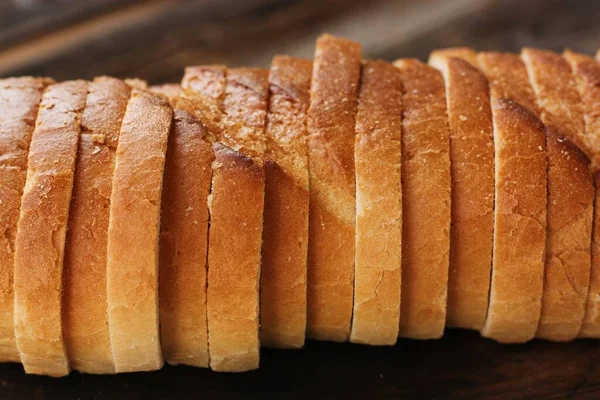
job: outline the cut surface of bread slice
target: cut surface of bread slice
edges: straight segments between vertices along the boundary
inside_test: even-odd
[[[22,362],[27,373],[42,374],[57,377],[67,375],[70,369],[63,338],[61,313],[62,305],[62,279],[65,238],[72,191],[74,170],[80,131],[81,114],[85,106],[87,94],[87,83],[82,81],[69,81],[48,86],[43,94],[30,147],[26,183],[24,189],[15,244],[14,301],[15,335]]]
[[[567,341],[575,338],[581,327],[586,307],[591,267],[591,246],[594,192],[593,178],[589,170],[590,161],[574,143],[583,143],[585,128],[580,99],[569,64],[558,54],[548,51],[524,49],[521,56],[527,68],[531,83],[537,98],[542,120],[546,126],[548,166],[548,222],[544,287],[541,316],[536,337],[557,341]]]
[[[308,228],[309,192],[307,131],[306,124],[312,66],[312,61],[284,56],[276,56],[272,61],[269,78],[269,107],[266,130],[265,177],[265,200],[262,257],[261,292],[261,344],[268,347],[285,348],[301,348],[305,343]]]
[[[89,92],[81,123],[81,131],[76,164],[66,243],[63,279],[63,328],[68,357],[73,369],[88,373],[114,373],[107,312],[106,281],[109,213],[115,155],[121,125],[130,93],[130,87],[123,81],[107,77],[99,77],[89,84]]]
[[[160,300],[161,341],[165,361],[171,364],[183,364],[201,367],[209,367],[206,296],[207,282],[207,262],[209,218],[207,201],[210,193],[212,174],[211,164],[214,159],[211,143],[206,140],[207,132],[206,128],[193,114],[193,108],[184,101],[178,101],[176,92],[165,93],[177,103],[168,144],[165,167],[161,222],[159,288]]]
[[[494,141],[487,79],[479,70],[461,58],[446,57],[441,52],[430,57],[430,64],[442,71],[445,81],[450,137],[450,150],[452,185],[452,224],[451,233],[447,320],[447,326],[479,330],[484,324],[488,308],[493,238],[494,210]],[[466,48],[460,52],[473,56]],[[471,62],[476,63],[476,59],[470,56]]]
[[[356,196],[354,158],[355,120],[362,51],[360,45],[349,40],[324,34],[317,40],[311,87],[311,103],[308,111],[310,196],[308,258],[307,315],[307,337],[341,342],[349,339],[353,307],[355,241]]]
[[[480,64],[490,83],[490,94],[494,127],[495,147],[495,169],[496,179],[493,265],[488,313],[481,335],[503,342],[516,343],[528,341],[534,337],[540,317],[543,288],[544,266],[546,238],[547,176],[546,140],[544,127],[536,116],[535,96],[529,82],[525,66],[517,55],[504,53],[480,53],[478,57]]]
[[[159,337],[159,319],[158,278],[159,255],[158,251],[161,195],[167,142],[172,120],[172,108],[161,97],[139,89],[132,89],[120,132],[113,177],[108,234],[107,301],[111,345],[116,372],[128,372],[160,369],[163,363]]]
[[[229,372],[239,372],[257,368],[259,361],[259,291],[264,200],[264,175],[263,162],[265,143],[264,132],[266,121],[268,86],[268,71],[256,69],[242,69],[228,70],[222,66],[188,67],[182,82],[182,96],[192,102],[195,114],[206,126],[217,141],[213,146],[214,153],[212,189],[209,201],[210,221],[208,259],[207,315],[208,324],[210,367],[214,370]]]
[[[4,233],[0,237],[0,362],[20,362],[20,355],[16,345],[13,314],[14,302],[13,280],[15,241],[22,197],[27,171],[28,150],[34,128],[39,106],[44,88],[52,82],[47,79],[25,77],[23,78],[9,78],[0,80],[0,232]]]
[[[350,338],[352,342],[376,345],[393,345],[398,337],[400,310],[402,235],[401,145],[402,117],[402,84],[400,71],[391,64],[383,61],[364,61],[362,68],[356,120],[355,161],[356,187],[356,237],[354,307]]]
[[[585,137],[591,148],[600,149],[600,66],[593,57],[570,51],[566,51],[563,55],[570,65],[576,82],[576,86],[580,95],[585,124]],[[592,266],[590,274],[590,283],[587,298],[586,310],[579,336],[584,337],[600,338],[600,184],[596,174],[595,187],[596,185],[593,222],[592,253]],[[596,169],[600,166],[600,157],[592,158],[592,163]]]
[[[402,285],[399,336],[420,339],[440,338],[443,334],[446,318],[447,290],[450,246],[451,200],[450,146],[444,82],[440,72],[414,59],[402,59],[393,64],[400,69],[403,84],[402,161],[403,228],[402,237]]]
[[[208,210],[208,198],[211,189],[213,152],[208,137],[208,129],[194,115],[194,105],[187,99],[179,97],[183,89],[177,84],[153,85],[149,90],[166,98],[174,108],[174,117],[168,144],[165,166],[161,212],[160,259],[159,280],[161,335],[161,345],[165,361],[172,365],[182,364],[205,368],[209,366],[207,317],[207,264],[209,219]]]

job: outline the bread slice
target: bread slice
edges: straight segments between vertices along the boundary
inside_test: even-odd
[[[311,86],[311,103],[308,111],[310,196],[308,260],[307,334],[309,338],[342,342],[348,340],[350,334],[353,304],[355,241],[356,195],[354,158],[355,121],[361,61],[361,46],[353,41],[324,34],[317,39]]]
[[[81,133],[75,170],[72,199],[69,218],[65,252],[63,279],[63,327],[66,349],[72,368],[87,373],[114,373],[107,309],[107,260],[108,232],[113,170],[120,129],[130,93],[130,87],[124,82],[115,78],[99,77],[89,84],[89,92],[81,123]]]
[[[167,141],[172,120],[172,108],[161,97],[139,89],[133,89],[128,102],[119,137],[112,186],[108,236],[107,296],[110,337],[116,373],[160,369],[163,362],[160,345],[159,334],[158,268],[159,262],[158,250],[161,196]]]
[[[493,263],[489,305],[486,321],[481,331],[482,335],[502,342],[513,343],[526,342],[534,337],[540,317],[543,286],[546,234],[547,178],[546,140],[544,127],[536,116],[535,96],[529,83],[525,66],[517,55],[504,53],[480,53],[478,57],[481,68],[489,79],[495,142],[495,209]]]
[[[64,343],[61,317],[62,301],[62,277],[65,240],[80,130],[81,114],[85,106],[88,88],[85,81],[69,81],[49,86],[43,94],[29,150],[27,177],[22,199],[18,229],[15,241],[14,298],[14,317],[16,341],[26,373],[41,374],[57,377],[67,375],[70,369]]]
[[[312,66],[312,61],[284,56],[275,56],[272,61],[269,78],[270,92],[266,131],[265,178],[265,201],[263,233],[260,318],[261,322],[260,338],[263,346],[281,348],[299,348],[304,345],[305,339],[307,306],[306,301],[309,195],[307,131],[306,124]]]
[[[173,86],[151,87],[152,92],[158,91],[169,98],[175,106],[173,123],[170,134],[166,158],[161,220],[159,289],[160,299],[161,338],[163,354],[166,362],[176,365],[182,364],[200,367],[209,367],[206,294],[207,290],[207,264],[209,217],[207,200],[210,194],[214,156],[211,143],[207,140],[208,130],[193,114],[194,110],[193,105],[183,99],[178,98],[180,90]]]
[[[43,90],[51,81],[47,79],[25,77],[23,78],[9,78],[0,80],[0,232],[4,233],[0,237],[0,362],[20,362],[20,357],[15,338],[13,310],[14,306],[13,276],[14,264],[15,241],[20,210],[21,200],[26,179],[28,151]]]
[[[207,199],[210,194],[214,156],[207,128],[194,115],[194,105],[189,101],[179,96],[182,92],[181,86],[176,84],[154,85],[148,90],[162,96],[174,106],[174,118],[169,139],[165,165],[161,217],[159,285],[162,352],[166,362],[175,365],[181,364],[205,368],[209,366],[206,295],[207,289],[207,264],[209,219]]]
[[[581,102],[569,64],[558,54],[543,50],[524,49],[521,56],[526,66],[541,112],[541,118],[546,126],[548,162],[548,220],[546,264],[541,316],[536,337],[558,341],[567,341],[575,338],[580,330],[585,312],[591,267],[591,246],[594,192],[593,178],[589,170],[590,161],[574,143],[582,143],[585,131]]]
[[[204,123],[217,141],[213,146],[215,157],[213,164],[212,191],[209,200],[210,219],[208,261],[207,315],[208,322],[210,366],[213,370],[232,372],[244,371],[257,368],[259,361],[259,291],[264,198],[264,175],[263,162],[265,143],[264,133],[266,116],[268,89],[268,71],[253,69],[228,70],[223,66],[189,67],[182,81],[183,92],[182,96],[192,102],[196,116]]]
[[[242,158],[224,146],[218,144],[214,146],[215,156],[211,213],[211,227],[209,241],[208,303],[209,347],[212,370],[237,372],[258,368],[259,360],[259,292],[265,180],[262,162],[265,146],[265,131],[268,93],[268,70],[241,68],[227,70],[225,89],[222,108],[227,117],[225,121],[225,129],[232,134],[247,156]],[[231,233],[237,230],[242,233],[234,239]]]
[[[364,61],[362,68],[356,120],[355,161],[356,187],[356,237],[354,305],[352,327],[350,338],[352,342],[376,345],[393,345],[398,337],[400,310],[402,231],[401,148],[402,114],[402,83],[400,73],[393,65],[383,61]]]
[[[402,277],[400,327],[399,336],[420,339],[440,338],[445,328],[450,244],[451,198],[450,144],[444,82],[440,72],[414,59],[403,59],[395,62],[395,66],[400,69],[403,85],[402,164],[403,225],[402,240]]]
[[[494,214],[494,141],[487,79],[476,67],[461,58],[443,56],[443,50],[430,56],[430,64],[441,71],[445,81],[450,137],[450,149],[452,184],[452,220],[448,295],[447,326],[479,330],[485,323],[488,306],[492,257]],[[464,54],[475,64],[474,54],[467,49],[463,49],[459,52]],[[447,50],[445,54],[450,54],[451,50]]]
[[[570,65],[575,78],[576,86],[580,95],[585,124],[585,138],[589,146],[595,149],[600,149],[600,66],[593,57],[566,50],[563,55]],[[596,176],[595,185],[595,197],[593,223],[592,252],[592,263],[586,309],[581,329],[578,336],[581,337],[600,338],[600,185]],[[596,169],[600,166],[600,157],[594,157],[591,162]]]

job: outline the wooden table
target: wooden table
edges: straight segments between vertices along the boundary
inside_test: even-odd
[[[560,50],[567,46],[590,54],[600,47],[600,2],[596,0],[561,1],[551,0],[402,0],[398,1],[320,0],[291,1],[277,0],[204,0],[200,2],[156,0],[143,1],[91,0],[85,2],[0,0],[0,76],[31,74],[51,76],[56,79],[89,78],[101,74],[141,78],[154,83],[179,81],[184,66],[205,63],[267,66],[274,53],[311,57],[316,35],[325,31],[357,39],[365,45],[365,57],[391,59],[410,56],[425,59],[433,48],[464,45],[482,49],[518,51],[523,45]],[[442,341],[400,341],[394,348],[378,348],[355,345],[311,342],[301,351],[263,351],[261,370],[243,374],[219,374],[200,369],[167,366],[160,372],[106,376],[73,375],[63,380],[24,375],[20,365],[0,363],[0,399],[228,399],[394,398],[557,399],[561,398],[600,399],[600,342],[583,340],[565,344],[538,341],[518,346],[499,345],[472,332],[450,331]]]
[[[259,399],[282,398],[289,399],[393,399],[397,398],[508,399],[598,399],[600,395],[600,344],[594,341],[584,340],[564,344],[536,341],[523,345],[502,345],[480,337],[474,332],[450,331],[442,340],[428,341],[401,340],[395,347],[370,347],[358,345],[309,342],[304,349],[287,351],[263,350],[260,369],[249,373],[235,374],[216,373],[202,369],[167,366],[159,372],[98,376],[74,374],[60,379],[25,375],[18,364],[0,364],[0,398],[5,400],[28,399],[58,399],[62,400],[91,399]]]

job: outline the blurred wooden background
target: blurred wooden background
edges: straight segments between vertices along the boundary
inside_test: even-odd
[[[315,36],[324,31],[350,37],[363,43],[366,57],[389,59],[412,56],[424,59],[433,48],[467,44],[475,48],[518,51],[523,45],[560,50],[567,46],[579,51],[594,52],[600,45],[600,0],[594,0],[311,0],[204,0],[200,1],[168,0],[133,1],[101,0],[76,1],[58,0],[0,0],[0,76],[31,74],[52,76],[57,79],[88,78],[101,74],[123,77],[139,77],[154,83],[179,81],[184,66],[205,63],[225,63],[232,66],[244,65],[267,66],[275,53],[312,57]]]

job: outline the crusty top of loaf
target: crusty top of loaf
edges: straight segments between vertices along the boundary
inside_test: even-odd
[[[221,125],[222,129],[232,135],[237,144],[234,148],[240,147],[243,153],[250,156],[262,164],[266,145],[264,132],[266,123],[268,88],[268,70],[256,68],[237,68],[235,69],[228,69],[226,74],[225,93],[222,104],[222,110],[224,114]]]
[[[266,70],[251,68],[244,68],[228,70],[225,66],[219,65],[188,67],[182,80],[182,89],[181,97],[186,99],[192,103],[195,115],[202,121],[216,140],[235,150],[250,156],[261,165],[265,149],[264,130],[266,118],[266,104],[268,93],[268,86],[267,82],[268,74]]]
[[[273,59],[269,77],[270,94],[269,117],[266,128],[266,137],[267,143],[266,158],[275,162],[291,177],[304,188],[308,189],[307,134],[306,117],[310,99],[309,95],[312,67],[312,61],[285,56],[277,56]]]
[[[595,169],[600,169],[600,64],[593,57],[577,53],[567,50],[563,55],[570,64],[575,76],[575,81],[579,91],[583,105],[584,111],[584,118],[587,129],[584,136],[585,142],[584,150],[593,163]]]
[[[8,78],[0,80],[0,165],[26,169],[28,150],[32,131],[32,127],[35,123],[36,114],[31,112],[31,108],[22,106],[24,104],[39,103],[42,90],[54,81],[46,78],[21,77],[23,78]],[[20,133],[30,132],[24,136]]]
[[[235,142],[231,136],[221,130],[221,121],[223,114],[220,105],[224,97],[226,76],[226,67],[222,65],[212,65],[208,66],[201,66],[187,67],[181,82],[182,91],[180,97],[187,99],[194,111],[194,113],[204,124],[208,129],[211,135],[217,140],[225,143],[230,147],[235,145]]]
[[[528,74],[524,64],[519,56],[511,53],[493,52],[483,52],[478,54],[478,60],[482,68],[485,72],[490,83],[490,89],[494,92],[493,97],[498,98],[511,99],[517,102],[531,111],[537,116],[539,116],[539,109],[537,105],[535,94],[529,82]]]
[[[160,85],[153,85],[147,89],[153,93],[158,94],[171,101],[177,98],[180,94],[182,90],[181,86],[178,84],[164,84]]]
[[[522,52],[522,57],[532,70],[531,73],[539,78],[531,80],[536,82],[534,90],[539,93],[538,101],[542,114],[542,119],[546,125],[555,129],[581,148],[585,148],[585,128],[580,99],[571,69],[567,61],[560,55],[550,51],[526,48]]]
[[[355,206],[355,173],[354,162],[355,118],[358,100],[357,96],[360,74],[361,46],[350,40],[322,34],[317,41],[311,87],[311,101],[308,113],[309,147],[312,154],[319,153],[320,162],[314,176],[311,180],[311,189],[319,193],[328,199],[324,205],[347,222],[354,224]]]
[[[473,66],[477,68],[479,65],[477,58],[477,54],[472,48],[466,47],[456,47],[452,48],[441,49],[435,50],[430,53],[429,64],[439,69],[441,63],[444,59],[451,58],[458,58],[463,60],[467,62]]]

